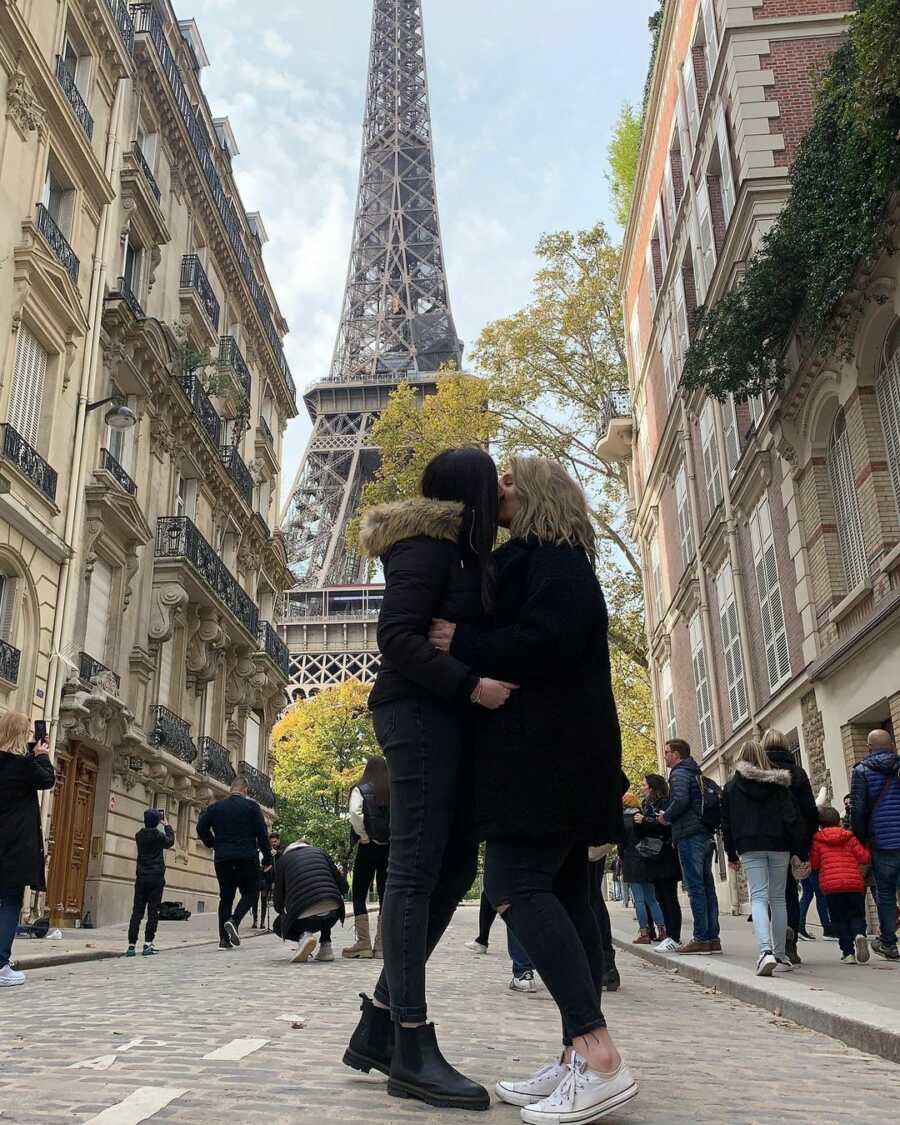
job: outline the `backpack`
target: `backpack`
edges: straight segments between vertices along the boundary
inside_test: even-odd
[[[722,821],[721,802],[722,791],[719,785],[710,778],[702,776],[698,779],[700,795],[700,818],[705,828],[712,832],[716,832],[721,826]]]

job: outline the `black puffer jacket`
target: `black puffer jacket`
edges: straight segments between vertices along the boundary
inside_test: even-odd
[[[734,862],[744,853],[758,851],[786,852],[804,859],[808,858],[809,848],[805,827],[791,790],[791,773],[786,769],[761,770],[747,762],[739,761],[736,766],[736,772],[724,788],[721,804],[724,846],[730,860]]]
[[[296,920],[313,905],[325,899],[333,899],[340,903],[340,918],[344,921],[345,911],[343,898],[349,891],[349,885],[332,860],[322,849],[308,845],[290,845],[276,862],[273,901],[274,908],[281,917],[279,932],[283,935],[288,934]]]
[[[666,879],[681,879],[681,867],[675,847],[672,841],[672,830],[670,826],[659,823],[657,817],[665,806],[664,803],[658,806],[648,799],[643,802],[641,807],[642,821],[633,825],[636,841],[647,838],[658,838],[663,840],[663,847],[657,859],[648,861],[652,881]]]
[[[175,842],[174,833],[169,825],[161,825],[156,828],[143,828],[136,833],[135,838],[137,846],[136,878],[142,880],[153,880],[164,881],[166,868],[164,851],[173,847]]]
[[[441,618],[461,624],[481,620],[481,573],[476,559],[465,556],[459,545],[464,508],[462,504],[420,498],[372,507],[363,514],[359,545],[367,556],[382,559],[386,587],[376,634],[382,663],[369,699],[370,707],[407,698],[433,697],[466,706],[478,682],[464,662],[433,647],[427,638],[432,619]]]
[[[622,831],[621,736],[612,688],[605,600],[590,562],[583,549],[544,544],[536,539],[512,539],[495,552],[497,590],[493,625],[458,625],[450,652],[476,673],[521,685],[504,706],[494,712],[477,709],[474,734],[475,807],[480,837],[487,839],[564,837],[593,845],[619,841]]]
[[[55,771],[48,755],[20,755],[2,752],[0,756],[0,887],[9,889],[28,886],[37,891],[45,891],[45,860],[38,795],[38,791],[52,789],[55,783]]]
[[[772,748],[767,751],[767,757],[771,765],[778,770],[786,770],[791,774],[790,788],[798,808],[806,839],[805,848],[807,854],[814,836],[819,829],[819,815],[809,778],[805,771],[796,761],[792,753],[785,748]]]

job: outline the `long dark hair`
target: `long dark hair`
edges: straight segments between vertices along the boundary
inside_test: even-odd
[[[431,499],[462,502],[466,507],[459,543],[464,556],[474,557],[480,566],[482,604],[486,614],[492,611],[494,583],[491,557],[498,529],[499,497],[499,484],[496,466],[487,452],[476,445],[446,450],[436,456],[425,468],[421,483],[422,496]]]
[[[660,775],[653,773],[647,773],[644,778],[645,782],[650,790],[651,796],[650,800],[657,804],[667,801],[669,797],[669,787],[665,779]]]
[[[368,758],[364,771],[356,786],[368,783],[374,788],[376,801],[379,805],[386,806],[390,805],[389,774],[387,762],[382,756],[373,756]]]

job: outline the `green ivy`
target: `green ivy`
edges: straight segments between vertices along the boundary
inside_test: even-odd
[[[845,43],[833,54],[819,88],[812,124],[798,146],[791,175],[791,195],[736,288],[699,313],[698,331],[686,358],[682,385],[689,388],[701,387],[719,399],[732,392],[740,397],[777,389],[785,377],[784,353],[793,332],[821,353],[846,344],[845,319],[835,315],[839,303],[851,288],[860,265],[890,250],[883,221],[890,198],[900,184],[900,0],[860,0]]]

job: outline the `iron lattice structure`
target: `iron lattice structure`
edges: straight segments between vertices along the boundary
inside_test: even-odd
[[[292,659],[294,695],[305,695],[353,675],[370,680],[377,666],[373,619],[356,613],[343,620],[332,608],[337,600],[326,596],[330,590],[366,587],[366,562],[347,546],[346,528],[356,511],[363,486],[377,467],[377,454],[370,437],[372,425],[398,383],[412,380],[422,396],[434,392],[436,373],[447,363],[461,364],[462,350],[450,308],[437,204],[421,0],[374,0],[362,158],[350,260],[335,352],[328,377],[312,384],[303,396],[314,427],[284,515],[283,528],[297,588],[287,597],[284,624]],[[310,611],[323,606],[323,617]]]

